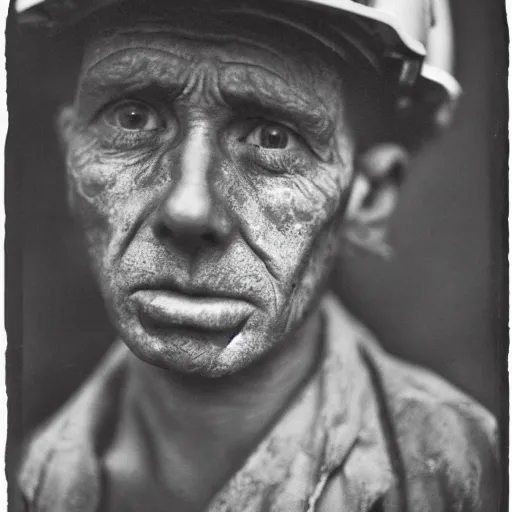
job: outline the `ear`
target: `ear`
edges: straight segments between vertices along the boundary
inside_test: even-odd
[[[67,159],[68,150],[72,140],[73,136],[76,132],[77,119],[75,110],[73,106],[65,106],[58,112],[56,120],[56,128],[61,149],[65,159]],[[67,195],[68,205],[73,214],[75,211],[75,196],[68,180]]]
[[[56,121],[57,131],[61,148],[66,153],[72,135],[75,130],[77,119],[75,110],[73,106],[66,106],[61,109],[58,114]]]
[[[386,234],[389,220],[397,204],[400,185],[403,179],[408,159],[408,153],[399,145],[388,143],[374,146],[365,151],[356,161],[356,172],[346,213],[347,224],[345,233],[348,240],[354,245],[385,257],[390,257],[390,249],[386,243]]]

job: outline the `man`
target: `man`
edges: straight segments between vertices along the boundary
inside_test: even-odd
[[[386,355],[362,326],[326,291],[329,274],[341,251],[354,244],[386,255],[385,226],[395,204],[407,155],[448,118],[458,92],[457,83],[443,71],[422,64],[427,44],[427,62],[446,68],[449,62],[449,16],[444,2],[385,0],[379,2],[301,1],[189,2],[116,0],[18,3],[21,21],[72,32],[78,21],[86,41],[74,102],[61,109],[58,126],[65,153],[71,206],[83,225],[94,271],[120,338],[101,365],[72,400],[33,438],[19,477],[26,510],[59,512],[128,511],[387,511],[496,510],[497,504],[495,423],[488,412],[439,378]]]

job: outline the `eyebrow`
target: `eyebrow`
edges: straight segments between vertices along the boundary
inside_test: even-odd
[[[165,91],[167,98],[172,101],[184,89],[174,71],[179,67],[189,66],[191,62],[175,54],[161,50],[151,49],[152,54],[162,54],[165,58],[156,66],[155,60],[147,55],[135,55],[134,51],[141,50],[145,48],[133,48],[118,50],[89,65],[81,72],[76,97],[76,101],[79,106],[83,103],[89,107],[100,106],[128,92],[137,92],[144,89],[157,88],[161,91]]]
[[[220,93],[223,101],[235,110],[253,112],[260,114],[273,116],[296,125],[299,131],[321,143],[327,143],[334,132],[334,122],[325,105],[316,95],[291,86],[288,81],[273,71],[253,63],[218,60],[214,61],[218,69],[218,81]],[[128,92],[138,92],[142,90],[154,89],[164,93],[167,100],[174,101],[185,88],[194,61],[170,51],[152,48],[150,53],[162,55],[164,59],[154,59],[146,53],[134,55],[134,47],[114,52],[89,66],[82,74],[76,101],[90,105],[95,102],[100,106]]]
[[[246,108],[268,112],[298,125],[299,129],[323,142],[328,140],[334,132],[334,122],[326,108],[320,99],[310,94],[305,94],[293,87],[277,74],[253,64],[228,63],[225,68],[221,80],[221,93],[225,102],[236,108]]]

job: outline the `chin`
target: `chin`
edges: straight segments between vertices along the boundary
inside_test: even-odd
[[[195,331],[188,329],[179,329],[165,334],[149,332],[138,322],[134,322],[130,325],[120,326],[121,337],[128,347],[137,357],[145,362],[170,371],[186,375],[195,375],[210,378],[219,378],[235,374],[262,359],[270,350],[273,344],[263,333],[261,329],[256,330],[247,325],[238,333],[224,334]]]

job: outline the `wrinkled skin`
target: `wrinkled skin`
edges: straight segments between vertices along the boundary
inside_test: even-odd
[[[61,114],[61,133],[66,146],[70,201],[83,223],[90,253],[106,303],[123,340],[142,360],[181,372],[214,377],[236,373],[292,339],[299,328],[312,319],[340,244],[344,216],[354,175],[354,145],[344,115],[343,76],[312,47],[298,41],[286,46],[265,35],[219,38],[199,34],[183,36],[170,25],[141,24],[134,28],[121,28],[107,37],[98,36],[86,52],[75,103]],[[236,331],[221,336],[201,329],[169,329],[166,333],[152,331],[142,322],[132,295],[137,289],[173,288],[195,295],[235,296],[250,308],[250,315]]]

